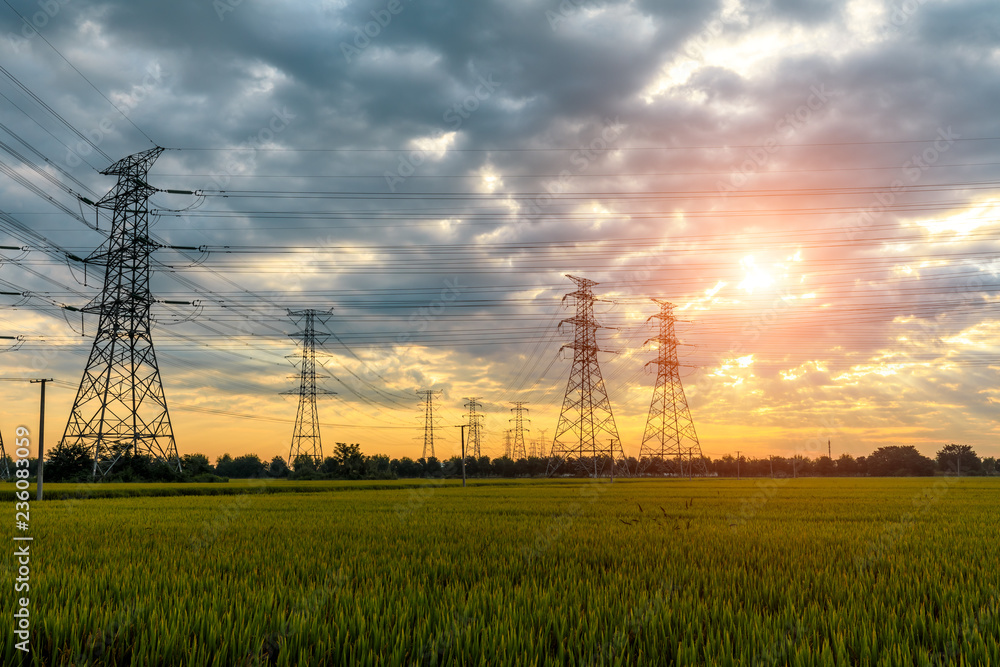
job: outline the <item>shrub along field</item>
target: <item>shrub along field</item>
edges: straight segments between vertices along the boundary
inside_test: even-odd
[[[303,493],[57,500],[32,504],[32,664],[149,665],[356,664],[360,665],[465,664],[897,665],[1000,664],[1000,554],[995,525],[1000,512],[1000,479],[807,479],[776,481],[694,480],[541,481],[462,487],[453,482],[394,488],[353,488]],[[7,556],[0,585],[11,597],[14,559]],[[2,645],[2,664],[18,664],[12,639]],[[12,605],[4,604],[4,627],[12,627]]]

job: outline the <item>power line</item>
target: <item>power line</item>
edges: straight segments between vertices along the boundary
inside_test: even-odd
[[[94,90],[117,111],[138,131],[154,146],[158,145],[140,128],[116,105],[88,78],[71,62],[26,18],[7,0],[3,2],[27,25],[67,64],[86,81],[89,86]],[[87,139],[83,137],[86,140],[99,152],[111,161],[111,158],[104,153]],[[4,69],[0,66],[0,70]]]

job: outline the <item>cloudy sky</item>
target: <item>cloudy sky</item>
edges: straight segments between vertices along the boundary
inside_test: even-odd
[[[149,173],[150,185],[197,195],[158,193],[150,200],[155,241],[183,248],[155,252],[155,298],[153,329],[179,452],[287,454],[297,400],[278,395],[294,387],[295,325],[287,309],[331,309],[324,346],[330,398],[321,399],[324,443],[359,442],[366,453],[420,456],[423,416],[416,390],[439,389],[437,456],[456,453],[466,397],[479,397],[486,413],[483,454],[501,454],[512,401],[528,402],[531,440],[553,437],[572,360],[562,345],[572,340],[567,273],[595,280],[604,376],[626,453],[637,455],[656,375],[643,366],[655,356],[654,296],[676,304],[683,382],[705,454],[818,454],[831,439],[834,453],[865,454],[885,444],[913,444],[930,456],[948,441],[973,444],[981,455],[1000,455],[1000,264],[997,215],[1000,204],[1000,13],[992,0],[653,2],[374,0],[317,2],[11,0],[0,8],[0,246],[0,328],[4,378],[50,377],[48,442],[63,432],[98,320],[75,311],[99,294],[102,268],[74,262],[100,246],[111,220],[77,198],[98,199],[116,182],[98,173],[116,159],[157,146],[166,148]],[[9,443],[15,426],[37,420],[37,386],[7,381],[0,384],[0,429]]]

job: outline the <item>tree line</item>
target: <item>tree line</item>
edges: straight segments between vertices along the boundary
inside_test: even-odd
[[[181,457],[181,471],[145,456],[124,452],[103,481],[221,482],[231,478],[266,478],[302,480],[335,479],[354,480],[461,477],[463,461],[457,455],[443,461],[433,457],[413,459],[406,457],[394,459],[382,454],[364,455],[359,444],[336,443],[332,454],[318,463],[310,456],[300,455],[290,462],[278,455],[266,462],[253,453],[234,457],[225,453],[213,463],[204,454],[188,454]],[[632,473],[641,468],[643,476],[686,476],[693,471],[719,477],[880,476],[928,476],[937,474],[994,475],[999,473],[995,457],[982,458],[968,445],[948,444],[932,459],[921,454],[912,446],[884,446],[867,456],[854,457],[845,453],[835,460],[825,456],[816,458],[771,456],[763,458],[727,455],[714,460],[709,457],[682,462],[628,458],[624,463]],[[512,458],[480,456],[466,458],[466,475],[473,478],[492,477],[515,478],[544,477],[548,471],[549,459],[541,457]],[[52,450],[46,459],[45,480],[52,482],[89,481],[93,479],[93,460],[90,450],[80,445],[67,445]],[[574,461],[564,461],[556,474],[583,477],[592,466],[592,460],[580,466]],[[33,460],[28,472],[34,477],[37,462]],[[610,470],[610,460],[605,459],[603,469]]]

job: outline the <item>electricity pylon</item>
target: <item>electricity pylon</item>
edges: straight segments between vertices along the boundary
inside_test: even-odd
[[[478,401],[479,397],[467,397],[465,407],[469,407],[468,422],[469,434],[467,442],[467,447],[466,451],[468,455],[477,458],[481,457],[481,443],[483,427],[483,415],[477,413],[477,408],[481,408],[482,404]]]
[[[708,475],[693,421],[680,379],[675,328],[674,305],[664,300],[653,298],[660,307],[660,312],[651,316],[648,320],[659,319],[659,335],[645,342],[658,342],[657,358],[646,365],[657,365],[657,377],[639,456],[641,472],[647,470],[653,463],[654,458],[659,459],[665,467],[664,472],[670,472],[680,475],[684,475],[684,457],[688,458],[689,473]]]
[[[577,286],[577,290],[564,296],[576,300],[576,316],[562,320],[559,326],[570,322],[575,328],[575,341],[562,347],[574,349],[574,359],[548,463],[548,475],[553,474],[566,460],[572,460],[579,469],[588,474],[597,477],[610,472],[611,461],[620,467],[624,474],[628,474],[627,465],[596,354],[601,351],[597,342],[596,331],[601,328],[594,317],[594,304],[597,300],[591,288],[598,283],[588,279],[567,275]]]
[[[335,393],[318,386],[317,378],[326,376],[316,371],[316,348],[330,336],[325,333],[317,333],[316,326],[325,324],[331,316],[331,312],[307,309],[296,311],[289,310],[287,315],[302,326],[302,330],[291,335],[291,337],[300,339],[301,353],[298,357],[299,361],[299,389],[281,392],[285,395],[297,395],[299,399],[294,429],[291,441],[288,466],[293,467],[297,458],[302,455],[310,456],[317,467],[323,462],[323,457],[317,399],[321,395],[335,395]]]
[[[8,458],[5,450],[2,436],[2,432],[0,432],[0,479],[5,480],[10,479],[11,477]]]
[[[523,413],[530,411],[524,407],[525,402],[514,402],[514,407],[510,410],[515,413],[515,418],[508,421],[515,421],[514,435],[512,447],[512,459],[517,460],[520,458],[527,458],[528,454],[525,443],[524,434],[528,429],[524,429],[524,421],[531,422],[523,418]]]
[[[157,190],[146,183],[148,171],[163,149],[157,147],[125,158],[100,173],[119,177],[116,186],[94,206],[112,210],[112,227],[107,240],[86,259],[89,264],[106,266],[102,294],[80,310],[99,315],[98,328],[60,446],[83,445],[93,454],[93,476],[106,475],[125,452],[149,455],[180,470],[180,463],[151,335],[150,255],[158,246],[149,239],[148,198]]]
[[[423,397],[425,408],[424,443],[423,448],[422,458],[426,459],[430,451],[429,457],[435,457],[434,442],[434,431],[436,424],[433,412],[433,396],[442,392],[438,390],[419,390],[415,393]]]

